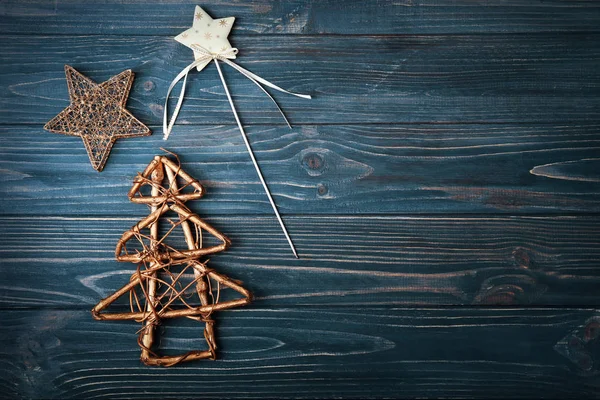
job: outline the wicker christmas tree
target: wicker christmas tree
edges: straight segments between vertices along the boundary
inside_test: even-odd
[[[156,156],[144,171],[137,176],[128,195],[132,202],[149,205],[151,213],[124,233],[117,245],[115,253],[118,261],[137,263],[137,269],[131,276],[129,283],[98,303],[91,312],[96,320],[134,320],[144,323],[139,335],[138,343],[141,348],[141,359],[146,365],[171,366],[180,362],[208,358],[214,359],[216,355],[213,312],[247,304],[251,301],[251,294],[237,282],[207,267],[207,261],[199,261],[200,257],[226,250],[231,243],[227,238],[184,205],[186,201],[202,198],[204,190],[201,184],[180,168],[179,163],[162,156]],[[189,351],[184,354],[160,356],[152,349],[157,326],[165,319],[181,317],[191,318],[205,323],[204,336],[208,346],[207,350]],[[121,296],[129,296],[130,312],[101,312]],[[240,299],[220,301],[222,286],[232,289],[242,295]],[[178,231],[183,233],[187,249],[181,249],[169,244],[167,238],[176,237]],[[209,246],[203,246],[203,231],[212,235],[220,243]],[[159,229],[159,221],[168,221],[163,230]],[[176,218],[168,218],[166,213],[173,213]]]

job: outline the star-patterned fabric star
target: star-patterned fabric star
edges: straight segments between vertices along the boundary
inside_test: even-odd
[[[235,17],[213,19],[200,7],[196,5],[192,27],[175,37],[175,40],[192,49],[193,44],[198,45],[213,53],[219,53],[227,51],[232,47],[227,38],[235,21]],[[198,65],[196,70],[201,71],[211,60],[205,62]],[[194,55],[196,60],[202,58],[203,54],[194,50]]]
[[[98,84],[83,75],[70,66],[65,65],[65,70],[71,104],[44,126],[45,129],[51,132],[81,137],[83,141],[92,165],[98,171],[102,171],[115,141],[119,138],[129,137],[146,136],[151,134],[150,129],[139,121],[131,114],[125,108],[129,92],[133,82],[134,76],[131,70],[124,71],[104,83]]]

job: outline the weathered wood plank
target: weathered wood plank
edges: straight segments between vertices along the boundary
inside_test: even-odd
[[[596,305],[600,303],[600,271],[597,267],[600,250],[599,217],[486,217],[480,218],[418,217],[287,217],[286,223],[302,258],[294,259],[274,217],[206,217],[207,221],[232,239],[232,249],[211,257],[211,267],[242,281],[257,297],[255,304],[259,306],[290,305],[370,305],[374,304],[429,305],[484,305],[495,304],[518,305]],[[90,307],[126,283],[135,268],[134,264],[117,262],[114,258],[114,248],[122,233],[138,220],[131,218],[18,218],[0,218],[0,274],[4,282],[0,287],[0,303],[3,307],[72,306],[76,305]],[[173,245],[184,248],[181,237]]]
[[[523,125],[518,125],[300,126],[291,131],[284,127],[252,126],[247,129],[251,142],[282,213],[341,214],[374,213],[529,213],[600,212],[600,171],[592,160],[600,150],[600,125]],[[208,214],[273,213],[235,126],[198,127],[180,126],[168,142],[164,142],[159,131],[150,137],[117,141],[105,170],[100,175],[92,169],[80,139],[49,133],[38,127],[8,126],[0,127],[0,214],[74,215],[103,215],[116,216],[115,207],[122,213],[140,215],[145,209],[128,201],[126,195],[137,172],[142,171],[162,145],[182,156],[183,167],[205,184],[209,192],[197,205]],[[548,166],[566,162],[558,180]]]
[[[4,362],[3,390],[28,398],[147,398],[149,393],[162,398],[202,397],[207,398],[331,398],[435,397],[454,398],[597,398],[600,383],[597,373],[598,355],[593,353],[598,331],[590,336],[587,327],[596,326],[597,310],[577,309],[407,309],[354,307],[333,309],[246,309],[218,314],[217,333],[220,360],[198,362],[168,369],[150,368],[140,365],[136,338],[137,323],[116,323],[93,321],[87,311],[29,310],[0,312],[0,333],[4,341],[0,357]],[[183,320],[175,327],[167,324],[161,344],[166,351],[191,349],[201,343],[201,329],[195,321]],[[565,347],[581,356],[568,358],[558,353],[564,349],[563,339],[574,337],[582,342]]]
[[[258,74],[288,89],[315,95],[312,101],[281,95],[277,96],[293,124],[342,123],[478,122],[596,122],[600,117],[600,100],[596,94],[600,85],[600,34],[549,35],[424,36],[387,36],[383,37],[263,36],[234,38],[234,44],[241,49],[238,61]],[[45,123],[69,103],[62,64],[69,63],[99,82],[127,68],[131,68],[138,74],[128,106],[144,123],[160,125],[165,94],[170,81],[191,59],[191,51],[170,38],[125,36],[66,36],[58,40],[53,36],[5,36],[0,39],[3,50],[3,63],[0,85],[1,122],[5,124],[18,123]],[[216,71],[212,68],[192,75],[180,120],[182,124],[216,124],[233,123],[233,119]],[[247,124],[282,124],[281,117],[265,95],[248,80],[235,71],[227,70],[227,77],[243,121]]]
[[[206,8],[215,15],[237,16],[232,42],[241,49],[239,63],[282,86],[315,95],[313,102],[278,96],[296,130],[281,129],[281,119],[253,85],[230,71],[225,71],[258,156],[302,258],[293,260],[240,141],[214,69],[193,75],[180,122],[169,142],[161,142],[158,126],[168,81],[191,59],[190,52],[169,38],[188,26],[193,2],[168,0],[155,4],[133,0],[28,2],[1,2],[0,135],[0,397],[49,398],[160,398],[423,397],[487,398],[528,397],[578,398],[599,397],[598,373],[600,220],[599,213],[600,75],[600,4],[592,1],[550,1],[500,0],[493,3],[458,0],[448,4],[437,1],[301,1],[234,3],[217,0]],[[258,298],[248,309],[218,314],[218,334],[221,360],[166,370],[141,367],[138,358],[135,323],[103,323],[92,321],[87,308],[126,282],[134,266],[114,261],[116,239],[146,211],[125,199],[132,178],[163,145],[181,155],[185,166],[210,189],[207,197],[191,206],[234,240],[232,250],[211,258],[210,266],[241,280]],[[43,132],[40,126],[68,104],[62,65],[68,62],[99,82],[128,67],[138,74],[128,107],[155,130],[155,137],[118,142],[105,173],[93,173],[79,140]],[[201,326],[185,319],[177,328],[166,324],[162,347],[169,351],[195,348],[202,339]],[[469,305],[558,306],[562,309],[473,308]],[[367,216],[297,216],[301,214],[382,214]],[[419,217],[391,216],[387,213],[424,213]],[[573,217],[549,216],[572,212],[584,214]],[[396,306],[448,307],[406,309]]]
[[[600,7],[596,1],[571,1],[561,0],[541,1],[519,0],[498,0],[493,2],[461,0],[452,2],[431,0],[405,1],[379,0],[370,1],[348,0],[289,0],[285,1],[255,0],[251,2],[236,2],[216,0],[201,5],[215,17],[236,16],[236,31],[244,35],[258,33],[283,34],[416,34],[466,33],[563,32],[598,31]],[[108,1],[81,1],[7,0],[0,3],[0,33],[87,34],[175,35],[188,26],[196,2],[177,0],[154,2],[112,0]]]

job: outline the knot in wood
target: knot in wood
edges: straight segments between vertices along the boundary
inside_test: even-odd
[[[305,154],[302,158],[301,162],[303,167],[308,173],[308,174],[312,176],[316,176],[320,175],[324,172],[325,168],[325,161],[322,155],[314,152],[310,152]]]

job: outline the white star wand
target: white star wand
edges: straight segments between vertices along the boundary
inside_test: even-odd
[[[254,166],[279,223],[295,257],[299,258],[270,192],[251,147],[245,131],[241,123],[220,67],[218,59],[231,66],[249,79],[259,87],[273,102],[289,127],[292,128],[283,112],[275,100],[262,85],[266,86],[284,93],[311,100],[311,96],[290,92],[281,88],[243,68],[230,60],[236,58],[238,50],[232,47],[227,39],[235,17],[220,19],[217,23],[197,5],[196,7],[193,27],[174,38],[194,51],[195,61],[182,70],[169,86],[165,102],[163,118],[163,126],[164,140],[168,139],[182,104],[189,72],[195,67],[200,71],[212,61],[214,61],[237,124]],[[181,91],[171,119],[168,118],[168,100],[175,85],[183,79]]]

